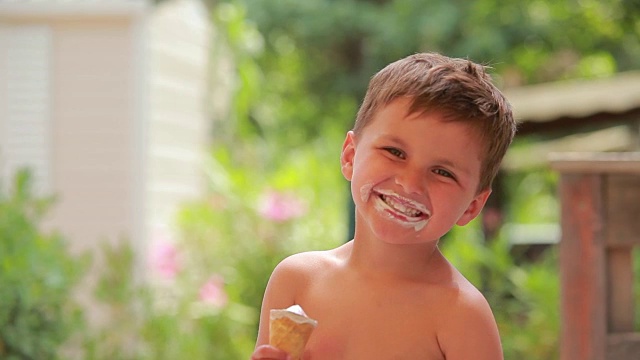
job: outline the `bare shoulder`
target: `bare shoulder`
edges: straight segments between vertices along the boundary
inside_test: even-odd
[[[340,259],[341,248],[332,250],[304,252],[291,255],[282,260],[275,268],[271,275],[265,291],[261,310],[259,331],[257,345],[268,343],[268,328],[269,310],[286,308],[294,304],[299,304],[304,308],[306,304],[301,303],[301,300],[310,287],[314,282],[314,277],[339,263]]]
[[[313,251],[297,253],[289,256],[282,260],[276,267],[271,277],[285,277],[289,280],[296,281],[302,281],[307,280],[312,276],[318,273],[318,270],[325,270],[337,265],[341,260],[340,252],[342,251],[340,247],[336,249],[319,251]]]
[[[503,359],[501,343],[496,322],[489,304],[482,293],[456,270],[455,275],[456,288],[455,295],[451,300],[445,312],[446,318],[438,332],[438,341],[443,352],[448,360],[465,359],[473,358],[479,360],[498,360]]]
[[[332,250],[303,252],[291,255],[282,260],[275,268],[270,278],[267,288],[266,295],[271,305],[278,306],[288,306],[294,304],[313,282],[315,277],[327,271],[338,264],[340,260],[341,247]]]

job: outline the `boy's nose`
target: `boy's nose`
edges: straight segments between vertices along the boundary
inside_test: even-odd
[[[396,184],[401,186],[407,194],[423,194],[425,189],[425,176],[422,171],[412,170],[405,170],[396,175],[395,180]]]

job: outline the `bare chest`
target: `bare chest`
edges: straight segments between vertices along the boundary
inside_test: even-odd
[[[410,359],[439,360],[444,359],[437,341],[437,330],[441,319],[440,314],[442,310],[439,297],[435,296],[430,289],[418,285],[396,286],[360,286],[354,283],[345,282],[338,286],[334,286],[330,292],[309,292],[314,300],[309,302],[308,310],[320,323],[308,343],[306,360],[349,360],[365,359],[398,360]]]
[[[319,360],[323,359],[344,360],[372,359],[389,360],[444,360],[435,336],[424,334],[411,333],[411,325],[404,328],[400,326],[389,326],[383,327],[367,322],[356,324],[345,321],[341,327],[330,324],[324,327],[319,327],[310,340],[307,349],[307,356],[304,360]]]

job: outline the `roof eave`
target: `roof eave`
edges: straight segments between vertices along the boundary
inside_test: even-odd
[[[28,1],[22,2],[4,3],[0,4],[0,19],[43,17],[49,18],[54,17],[124,17],[138,16],[147,12],[150,6],[149,2],[145,0],[134,0],[130,1],[121,1],[65,2],[34,2]]]

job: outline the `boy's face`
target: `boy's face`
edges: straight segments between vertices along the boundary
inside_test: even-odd
[[[477,137],[464,122],[442,121],[442,115],[437,112],[408,114],[410,99],[400,98],[378,111],[370,123],[357,136],[349,132],[345,140],[341,157],[342,172],[351,183],[352,196],[356,206],[356,237],[359,231],[370,231],[377,237],[393,243],[416,243],[437,240],[456,224],[465,225],[478,215],[490,193],[490,189],[477,194],[481,163],[482,147]]]

